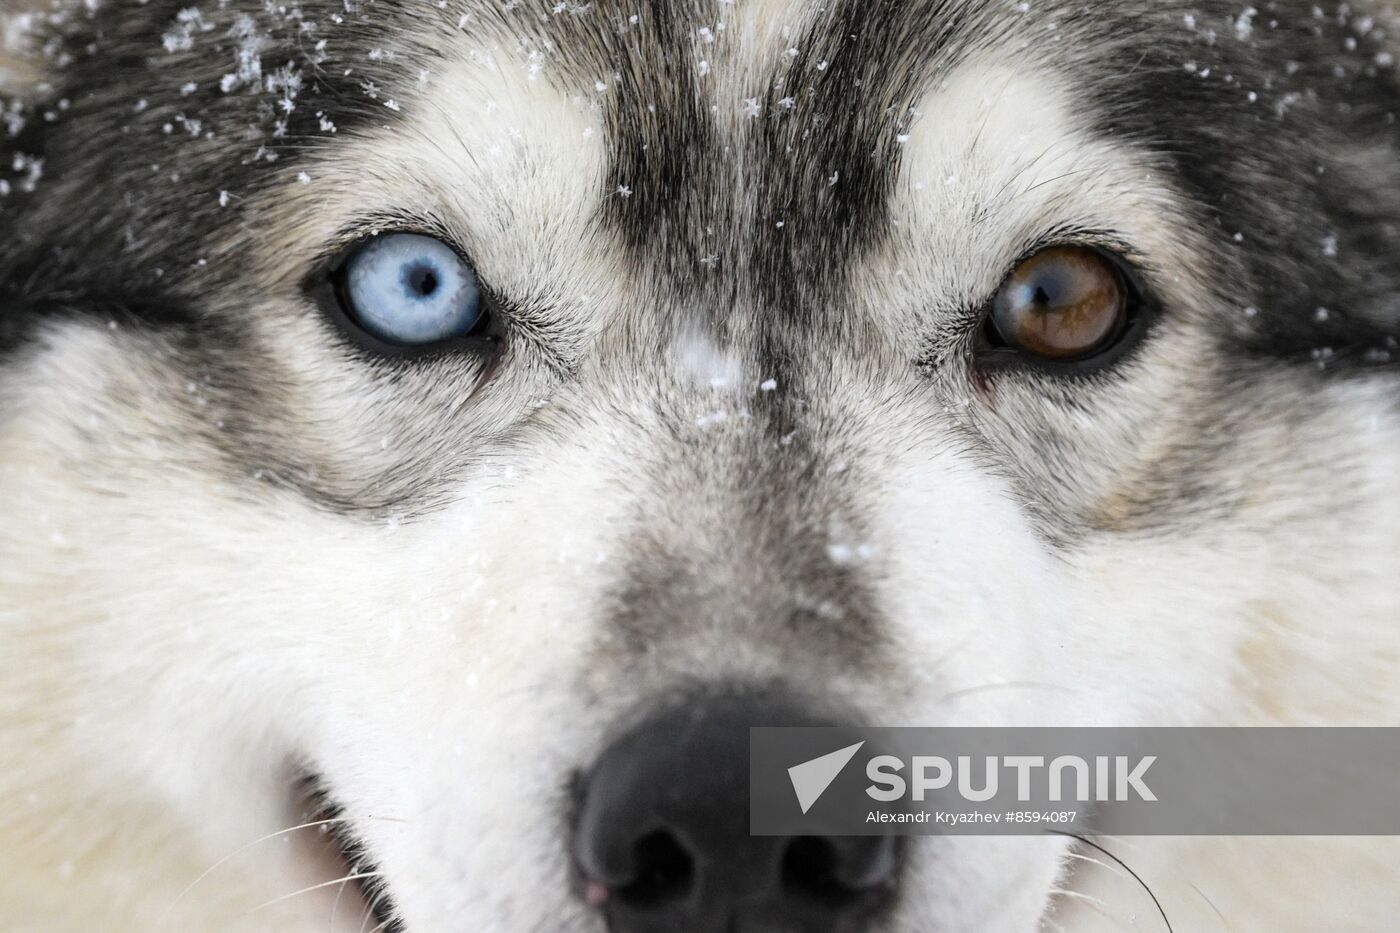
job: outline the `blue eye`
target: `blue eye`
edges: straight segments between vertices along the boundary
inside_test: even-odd
[[[343,270],[341,297],[345,309],[358,325],[373,336],[390,344],[423,345],[470,335],[485,319],[481,288],[473,271],[446,243],[427,235],[397,233],[378,236],[368,241],[351,256]]]

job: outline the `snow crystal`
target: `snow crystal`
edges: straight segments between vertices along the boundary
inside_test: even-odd
[[[626,185],[619,185],[616,189],[616,193],[619,197],[628,198],[632,195],[632,189]]]
[[[723,350],[708,337],[698,333],[690,333],[677,338],[671,349],[671,355],[680,373],[694,385],[717,390],[737,388],[742,380],[742,364],[736,356]]]
[[[1331,258],[1337,256],[1339,247],[1338,238],[1335,234],[1324,237],[1320,243],[1322,255]]]
[[[750,119],[757,118],[761,112],[761,106],[757,98],[748,98],[743,100],[742,110],[745,117]]]
[[[21,104],[17,101],[10,101],[0,112],[0,119],[4,122],[7,135],[12,138],[19,135],[26,124],[26,121]]]
[[[174,119],[175,123],[179,124],[182,129],[192,137],[198,137],[202,130],[202,121],[198,119],[189,117],[182,113],[177,113]],[[165,125],[170,128],[170,123]]]
[[[1251,6],[1244,9],[1234,21],[1235,36],[1241,41],[1248,40],[1253,32],[1253,22],[1258,13],[1257,9]]]
[[[16,152],[13,156],[11,163],[12,171],[25,176],[18,181],[20,190],[26,193],[33,193],[42,177],[45,163],[44,159]]]
[[[849,544],[833,542],[826,549],[828,558],[834,563],[840,565],[847,565],[867,562],[876,556],[877,552],[876,548],[870,544],[862,543],[854,546]]]
[[[776,390],[777,386],[777,381],[771,378],[761,382],[759,387],[761,391],[768,392]]]
[[[221,77],[220,89],[227,94],[242,86],[256,87],[261,85],[262,79],[261,53],[272,40],[259,29],[253,17],[247,14],[239,14],[228,32],[229,37],[237,40],[234,53],[235,70]]]
[[[175,23],[162,35],[162,45],[168,53],[188,51],[193,48],[195,35],[200,32],[207,32],[215,27],[205,21],[201,12],[196,6],[180,10],[177,14]]]

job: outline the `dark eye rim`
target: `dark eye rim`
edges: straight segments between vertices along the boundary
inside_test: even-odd
[[[1037,244],[1017,258],[977,315],[976,331],[971,354],[973,366],[980,372],[991,375],[1001,372],[1026,371],[1059,378],[1090,377],[1111,370],[1137,353],[1160,316],[1161,304],[1146,283],[1140,269],[1120,249],[1098,243],[1069,240],[1054,240]],[[993,316],[995,300],[1023,263],[1046,251],[1059,248],[1087,249],[1099,255],[1115,269],[1127,293],[1125,318],[1112,337],[1095,349],[1075,357],[1057,359],[1039,356],[1005,343],[997,331]]]
[[[304,282],[303,290],[336,331],[354,350],[376,357],[410,361],[428,360],[469,355],[490,363],[503,353],[507,336],[503,306],[498,296],[481,277],[470,259],[455,242],[437,230],[411,226],[394,226],[361,235],[331,251]],[[481,306],[480,318],[469,334],[423,344],[399,343],[379,337],[360,324],[350,309],[351,303],[346,292],[346,273],[349,260],[376,238],[405,234],[431,237],[448,246],[477,277]]]

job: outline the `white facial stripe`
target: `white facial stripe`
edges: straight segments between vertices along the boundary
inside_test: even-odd
[[[709,97],[716,124],[733,138],[751,130],[754,122],[775,116],[764,112],[770,92],[776,90],[780,100],[783,96],[779,75],[808,52],[797,45],[813,20],[824,12],[822,6],[801,0],[762,0],[758,2],[718,5],[716,22],[697,25],[696,33],[696,64],[702,87]]]
[[[960,64],[926,93],[914,110],[911,126],[899,135],[902,163],[891,205],[893,244],[865,273],[867,287],[891,298],[878,305],[901,317],[893,329],[906,334],[928,333],[930,313],[982,304],[1026,248],[1058,229],[1116,232],[1148,258],[1172,256],[1176,271],[1188,273],[1171,285],[1198,302],[1205,295],[1194,269],[1195,242],[1186,223],[1162,223],[1164,217],[1188,219],[1190,211],[1142,149],[1097,134],[1059,71],[1023,59],[1010,64],[1010,53],[984,52]]]
[[[594,218],[603,197],[607,165],[601,105],[595,98],[564,95],[532,69],[532,64],[497,49],[474,48],[395,99],[402,115],[391,127],[375,127],[336,139],[301,168],[309,179],[276,192],[267,202],[269,227],[280,234],[263,242],[259,263],[291,281],[304,273],[312,255],[363,214],[387,212],[436,219],[469,256],[486,287],[509,299],[565,305],[604,297],[622,278],[615,266],[617,249],[590,250],[596,232]],[[600,314],[571,317],[601,327]],[[598,302],[599,309],[619,302]]]
[[[255,210],[249,282],[297,282],[328,240],[365,211],[403,210],[437,218],[497,290],[575,306],[573,341],[596,360],[603,326],[667,355],[662,374],[597,365],[569,381],[570,407],[534,444],[454,443],[394,379],[373,383],[315,327],[287,325],[306,305],[264,294],[247,310],[281,364],[302,377],[273,387],[290,412],[335,434],[354,435],[371,416],[404,425],[403,449],[346,455],[368,477],[419,454],[425,475],[485,460],[452,480],[432,514],[405,524],[338,515],[268,483],[233,474],[182,400],[194,393],[160,337],[70,323],[45,331],[44,351],[0,369],[0,658],[18,645],[18,676],[1,678],[0,796],[24,803],[0,819],[0,851],[24,852],[0,877],[0,901],[72,928],[148,928],[201,865],[287,823],[289,767],[321,768],[377,860],[414,933],[527,926],[582,932],[601,925],[567,889],[566,777],[589,763],[623,711],[660,693],[607,627],[634,528],[662,533],[677,494],[648,487],[644,465],[675,453],[668,417],[711,440],[683,453],[736,487],[776,480],[763,509],[801,505],[800,519],[826,518],[820,477],[735,457],[760,370],[705,328],[656,341],[654,287],[594,223],[609,196],[602,108],[615,89],[565,91],[530,53],[456,46],[453,32],[434,36],[454,64],[381,94],[386,121],[331,137]],[[758,620],[752,637],[648,631],[645,649],[691,677],[798,680],[878,714],[969,723],[1199,721],[1392,721],[1397,511],[1393,380],[1321,393],[1309,417],[1285,410],[1210,465],[1237,487],[1239,513],[1093,540],[1070,555],[1049,548],[1001,467],[970,449],[902,356],[942,310],[984,297],[1027,243],[1062,224],[1115,230],[1170,274],[1175,329],[1127,383],[1072,411],[1029,383],[1004,388],[1001,412],[974,411],[987,435],[1080,430],[1095,446],[1065,445],[1053,486],[1065,489],[1183,437],[1192,379],[1217,392],[1198,360],[1229,366],[1191,315],[1211,313],[1185,204],[1134,145],[1103,136],[1081,115],[1070,80],[1020,52],[983,49],[927,91],[905,140],[892,203],[896,234],[856,279],[874,338],[819,369],[794,352],[796,430],[814,465],[863,477],[834,508],[867,515],[858,537],[832,526],[827,557],[872,590],[886,641],[901,658],[879,677],[831,652],[839,677],[813,678],[801,650],[777,653]],[[916,848],[901,927],[1030,933],[1061,879],[1054,841],[968,839]],[[750,138],[800,20],[826,12],[822,4],[777,0],[715,4],[720,20],[694,28],[721,138]],[[335,901],[312,893],[276,916],[247,910],[323,877],[293,856],[257,850],[200,881],[174,928],[323,929]],[[1235,863],[1234,901],[1209,893],[1235,924],[1318,929],[1364,909],[1326,899],[1356,889],[1360,859],[1338,860],[1324,885],[1315,859],[1297,858],[1296,885],[1273,849]],[[1152,921],[1142,889],[1108,868],[1048,922],[1075,933]],[[734,547],[730,486],[695,499],[684,541],[699,557]],[[1377,506],[1324,519],[1333,456]],[[523,403],[508,392],[451,411],[458,426],[494,403],[508,424]],[[695,181],[749,198],[727,161]],[[1278,410],[1315,389],[1282,377],[1267,384]],[[287,414],[250,396],[242,413],[275,432]],[[1394,916],[1383,881],[1370,882],[1372,929]],[[1292,898],[1258,897],[1275,889],[1318,891],[1304,924]],[[1198,859],[1143,874],[1190,885]],[[445,383],[461,370],[426,369],[423,381]],[[1194,929],[1217,923],[1195,900]],[[335,930],[368,927],[342,912]],[[720,231],[742,247],[753,230]]]

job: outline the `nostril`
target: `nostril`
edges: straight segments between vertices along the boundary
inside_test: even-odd
[[[891,883],[897,869],[898,857],[894,841],[887,837],[840,838],[805,836],[791,839],[782,857],[781,872],[784,891],[791,897],[838,907],[864,898],[874,890]]]
[[[688,896],[694,883],[695,865],[692,856],[673,834],[662,828],[639,838],[634,848],[636,871],[634,879],[616,890],[615,896],[634,907],[649,908],[684,899]]]
[[[854,894],[838,880],[835,873],[836,853],[830,842],[820,837],[795,837],[789,844],[783,856],[781,869],[783,887],[790,895],[804,899],[824,902],[843,901]]]
[[[755,930],[782,930],[788,933],[856,933],[871,928],[897,897],[903,849],[893,837],[848,837],[819,835],[798,839],[750,834],[750,744],[753,725],[814,725],[814,714],[782,692],[740,691],[692,694],[623,732],[606,747],[590,770],[579,774],[573,789],[577,807],[568,843],[575,894],[605,922],[610,933],[730,933]]]

